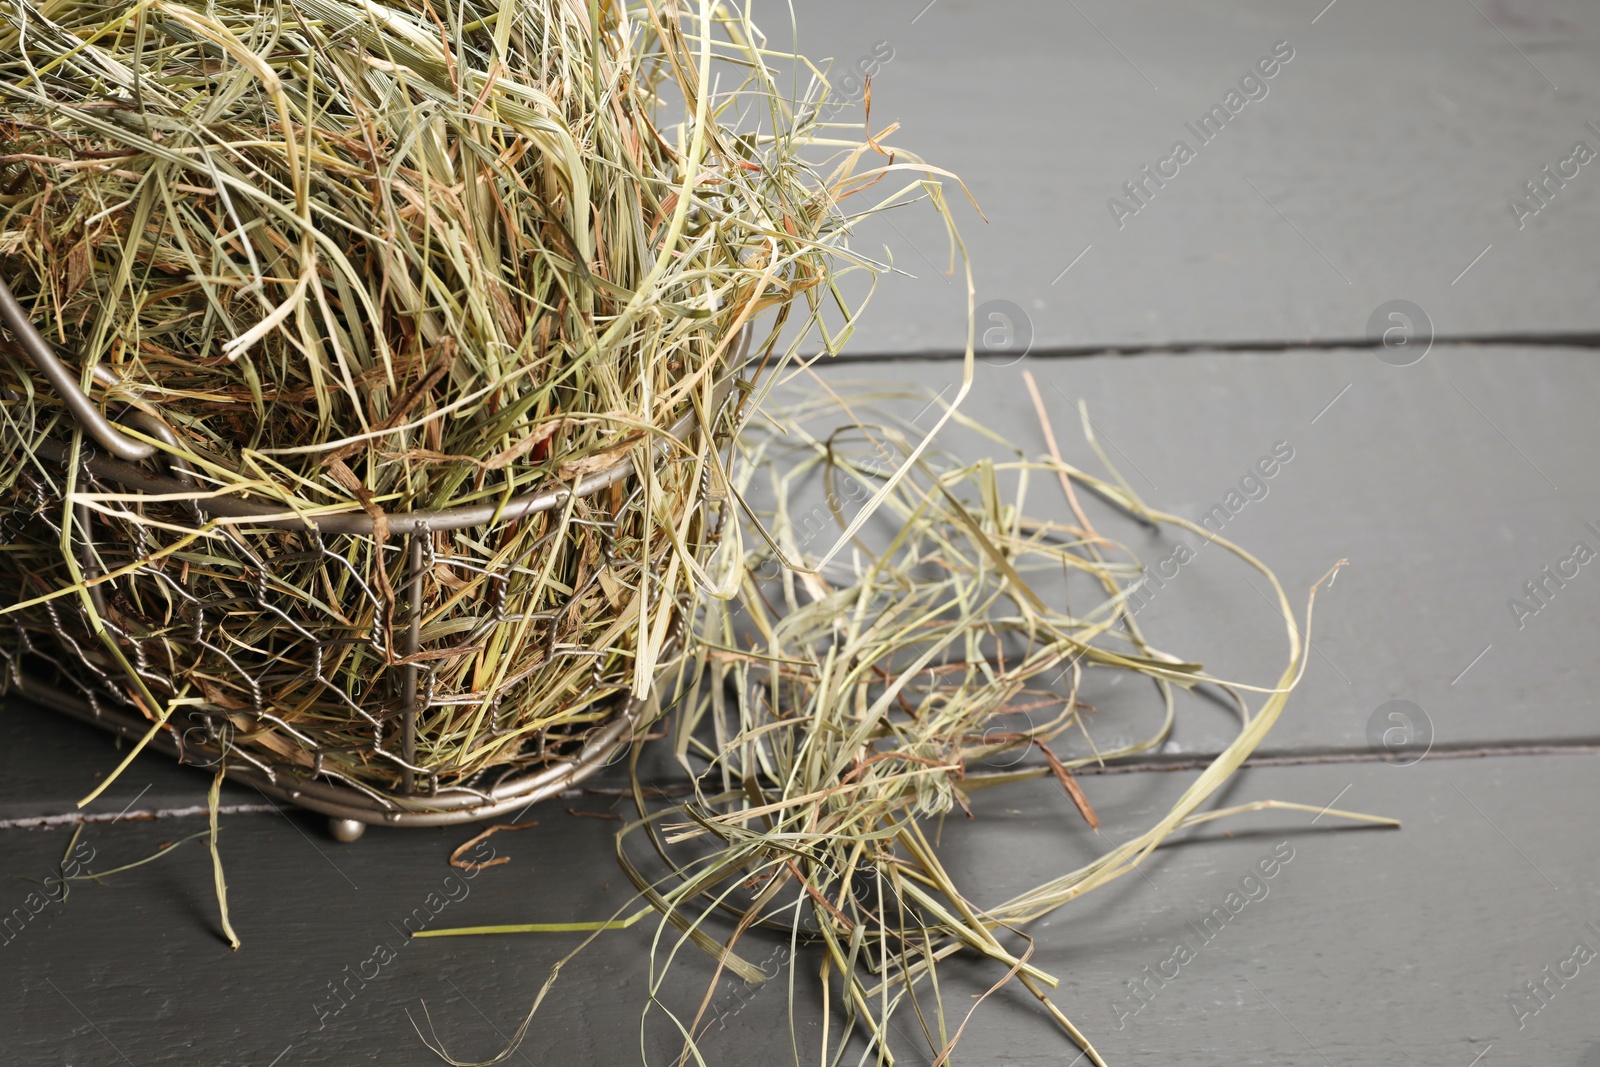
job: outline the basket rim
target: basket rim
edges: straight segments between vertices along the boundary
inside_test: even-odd
[[[131,462],[105,455],[94,455],[83,461],[93,475],[137,491],[179,498],[187,496],[202,510],[225,517],[254,518],[257,525],[287,529],[311,529],[330,534],[372,535],[376,529],[376,519],[364,511],[309,516],[285,510],[283,505],[228,496],[208,496],[191,481],[148,473]],[[636,473],[634,457],[626,455],[609,467],[580,478],[573,486],[521,494],[502,502],[421,511],[391,512],[384,515],[389,532],[416,533],[458,530],[497,521],[508,521],[563,506],[571,496],[585,497],[617,483]],[[713,423],[748,364],[752,333],[748,325],[742,328],[726,373],[717,380],[712,389],[711,419]],[[667,428],[665,437],[652,447],[657,463],[699,427],[697,412],[691,409]],[[71,462],[72,450],[63,443],[47,439],[36,442],[34,453],[62,467]],[[162,454],[181,461],[181,455]]]
[[[612,718],[585,737],[578,752],[526,774],[509,776],[485,791],[448,787],[431,795],[366,792],[332,782],[294,776],[286,770],[272,776],[247,763],[223,760],[224,777],[287,803],[337,819],[348,819],[370,825],[409,826],[444,826],[484,820],[515,811],[564,791],[600,770],[631,738],[649,702],[625,691]],[[11,692],[42,706],[134,740],[149,737],[147,745],[184,764],[177,744],[166,729],[151,730],[151,720],[114,706],[98,706],[20,670],[12,675]]]

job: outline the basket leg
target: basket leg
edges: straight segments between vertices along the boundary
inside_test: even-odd
[[[345,843],[354,842],[362,836],[366,829],[366,824],[357,820],[329,817],[328,822],[329,833],[337,841]]]
[[[414,530],[408,537],[409,556],[407,569],[409,602],[409,622],[403,654],[407,657],[414,656],[420,649],[420,634],[423,582],[423,546],[421,538],[428,535],[425,530]],[[415,775],[410,766],[415,763],[415,747],[419,670],[416,663],[403,665],[402,757],[406,765],[402,773],[402,789],[407,795],[416,791]]]

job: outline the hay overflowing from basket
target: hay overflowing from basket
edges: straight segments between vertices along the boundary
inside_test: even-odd
[[[737,599],[707,603],[695,621],[693,655],[683,659],[671,739],[689,796],[673,801],[659,779],[633,782],[635,817],[616,832],[616,855],[638,894],[609,919],[426,930],[418,937],[590,931],[590,939],[645,920],[657,923],[641,1027],[648,1060],[679,1065],[750,1062],[748,1049],[726,1051],[724,980],[788,986],[789,1047],[762,1062],[949,1064],[982,1001],[1016,982],[1096,1066],[1106,1061],[1053,997],[1062,978],[1035,960],[1031,925],[1135,870],[1175,834],[1212,821],[1277,808],[1378,827],[1398,825],[1385,817],[1272,799],[1219,808],[1210,805],[1280,717],[1305,668],[1314,596],[1338,565],[1307,593],[1303,625],[1279,579],[1251,553],[1189,520],[1149,507],[1100,453],[1085,415],[1084,434],[1108,471],[1099,477],[1064,461],[1033,377],[1025,373],[1051,454],[1030,457],[1015,446],[1015,427],[988,429],[947,408],[945,413],[990,444],[993,455],[974,459],[916,445],[921,431],[874,402],[911,396],[924,411],[947,401],[909,389],[882,395],[819,396],[787,410],[763,410],[741,434],[735,490],[773,502],[761,516],[772,539],[751,553]],[[1180,691],[1200,688],[1234,706],[1240,719],[1236,736],[1146,824],[1096,841],[1098,857],[996,900],[997,888],[1040,862],[1020,855],[1005,871],[965,869],[943,858],[946,816],[974,818],[975,794],[1049,781],[1065,792],[1079,815],[1059,826],[1061,836],[1100,834],[1090,784],[1074,774],[1154,752],[1173,732]],[[1225,679],[1153,642],[1136,619],[1131,594],[1146,575],[1131,549],[1102,533],[1120,516],[1215,545],[1267,581],[1287,639],[1282,671],[1253,684]],[[1143,737],[1087,705],[1081,693],[1111,672],[1148,680],[1161,714]],[[459,1059],[421,1018],[418,1031],[446,1063],[477,1067],[510,1060],[583,943],[556,962],[521,1026],[490,1059]],[[682,950],[695,945],[717,961],[709,984],[684,983]],[[949,975],[959,957],[964,980],[988,991],[971,999],[950,992]],[[1071,518],[1047,519],[1037,497],[1060,489]],[[867,499],[881,500],[871,535],[850,537]],[[768,968],[783,950],[793,973]],[[841,409],[852,413],[840,426],[824,423]]]
[[[715,111],[744,96],[755,113],[777,99],[754,42],[735,33],[713,53],[709,19],[611,4],[340,0],[80,3],[10,4],[0,24],[0,275],[96,409],[150,459],[109,456],[13,330],[0,344],[0,511],[8,516],[0,585],[12,594],[0,643],[10,676],[43,666],[92,702],[130,702],[187,748],[307,779],[317,774],[377,798],[473,789],[560,757],[631,701],[636,707],[675,652],[696,589],[728,585],[718,544],[728,476],[720,454],[742,417],[738,354],[753,315],[781,327],[794,300],[816,312],[844,231],[838,201],[853,188],[850,159],[824,181],[790,155],[790,135],[736,136]],[[713,100],[713,60],[749,80]],[[775,332],[755,351],[772,361]]]

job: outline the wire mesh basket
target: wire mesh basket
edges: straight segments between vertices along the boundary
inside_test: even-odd
[[[637,694],[615,623],[598,618],[617,583],[648,583],[651,560],[621,532],[640,520],[644,483],[630,458],[543,491],[432,511],[301,515],[267,499],[209,492],[175,430],[147,405],[130,407],[118,420],[168,449],[131,437],[109,420],[40,335],[9,288],[0,281],[0,317],[68,415],[24,443],[26,460],[0,504],[6,544],[67,551],[82,577],[72,595],[34,595],[32,607],[8,614],[1,688],[163,750],[183,763],[222,767],[229,777],[276,798],[329,816],[335,836],[353,840],[367,824],[438,825],[492,818],[568,788],[601,767],[634,736],[654,696]],[[522,600],[538,560],[501,551],[504,530],[528,521],[546,523],[535,549],[578,525],[600,541],[600,561],[572,577],[569,598],[558,610],[530,611]],[[707,432],[720,444],[731,438],[748,330],[736,341],[708,408],[687,411],[651,449],[654,479],[691,476],[673,458],[674,442]],[[459,667],[489,643],[527,642],[536,665],[513,676],[484,677]],[[491,765],[461,774],[420,752],[435,735],[453,731],[455,742],[492,749]],[[722,509],[705,491],[686,527],[691,550],[702,559],[717,545]],[[550,701],[536,728],[502,720],[502,707]],[[679,603],[663,660],[679,647],[689,604]],[[123,510],[89,507],[87,497],[113,490]],[[309,560],[317,564],[320,587],[295,583]],[[115,374],[101,364],[93,374],[98,385],[116,385]],[[74,427],[83,434],[76,450],[60,438]],[[477,596],[451,599],[470,577]],[[69,491],[76,494],[70,524],[62,523]]]

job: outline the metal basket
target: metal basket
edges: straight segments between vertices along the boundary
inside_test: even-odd
[[[610,716],[578,734],[534,739],[542,763],[534,770],[489,775],[489,780],[440,785],[414,760],[418,720],[452,696],[435,692],[414,659],[388,669],[399,670],[402,694],[396,729],[373,715],[370,755],[397,763],[402,783],[397,793],[329,775],[316,741],[279,719],[258,695],[247,716],[291,733],[314,757],[310,769],[262,761],[228,745],[226,732],[199,711],[197,726],[156,730],[147,743],[185,763],[213,766],[222,761],[228,777],[276,798],[328,816],[334,837],[354,841],[368,824],[427,826],[477,821],[513,811],[568,788],[599,769],[634,736],[647,704],[624,689],[611,699]],[[303,532],[318,552],[330,552],[325,539],[374,534],[374,518],[363,512],[308,518],[284,515],[283,507],[267,501],[205,495],[185,461],[125,435],[103,415],[33,325],[8,286],[0,280],[0,317],[83,431],[105,453],[79,457],[81,477],[128,491],[185,500],[197,523],[207,514],[254,519],[251,525]],[[360,586],[376,611],[370,639],[389,662],[409,660],[420,652],[423,577],[438,565],[463,565],[488,574],[492,588],[504,589],[505,580],[470,564],[453,563],[434,552],[434,533],[498,524],[566,505],[571,496],[585,497],[623,482],[635,473],[631,457],[581,478],[572,486],[512,497],[500,503],[388,514],[388,534],[405,538],[407,560],[404,606],[387,602],[363,582]],[[31,640],[23,629],[22,654],[7,666],[11,690],[38,703],[133,739],[152,734],[152,720],[138,711],[111,673],[96,665],[50,605],[55,648]],[[714,432],[725,423],[751,341],[746,329],[724,376],[716,384],[705,425]],[[80,504],[73,516],[81,535],[76,554],[85,579],[98,577],[91,510]],[[180,451],[186,450],[171,426],[146,408],[123,415],[124,422]],[[37,458],[66,469],[73,450],[47,439],[35,448]],[[692,410],[670,427],[669,435],[680,442],[702,431]],[[398,649],[381,648],[383,620],[407,623],[394,629]],[[131,635],[116,634],[134,650],[137,671],[153,671]],[[106,616],[104,583],[89,587],[100,616]],[[103,365],[95,367],[96,381],[114,386],[116,375]],[[149,459],[164,461],[168,470],[155,473],[139,465]],[[510,621],[501,602],[491,622],[500,626]],[[665,459],[671,440],[655,445],[656,462]],[[366,714],[345,691],[354,714]]]

